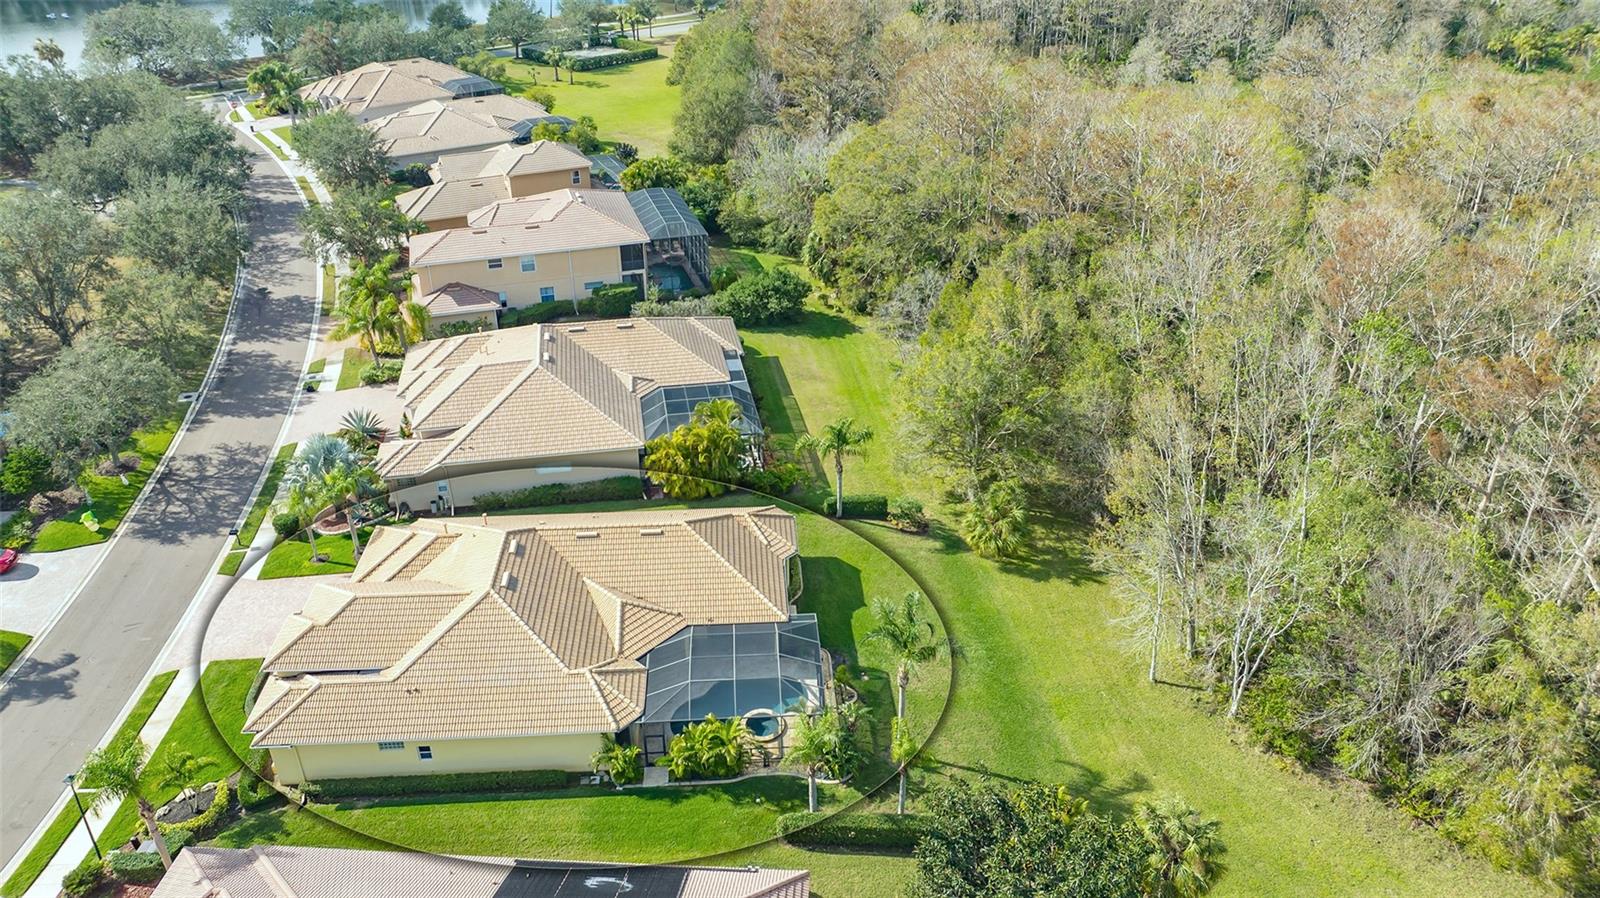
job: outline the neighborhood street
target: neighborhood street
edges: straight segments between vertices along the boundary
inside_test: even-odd
[[[224,539],[241,515],[292,405],[313,324],[317,282],[315,264],[302,252],[297,217],[302,207],[294,185],[255,141],[239,138],[252,153],[253,175],[248,185],[250,249],[247,272],[235,312],[234,341],[190,425],[168,455],[167,465],[81,592],[0,691],[0,806],[6,807],[0,838],[0,865],[10,860],[63,793],[62,776],[74,771],[113,723],[171,636],[202,585],[211,575]]]

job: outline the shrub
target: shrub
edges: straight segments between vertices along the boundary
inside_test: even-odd
[[[645,44],[645,49],[629,49],[625,52],[592,57],[568,58],[566,67],[572,71],[588,71],[601,68],[632,63],[657,58],[660,51],[654,46]],[[628,43],[644,43],[630,41]]]
[[[154,882],[162,878],[164,867],[158,854],[153,852],[127,851],[114,851],[107,856],[106,861],[110,873],[122,882],[138,884]]]
[[[642,782],[644,765],[641,749],[636,745],[618,743],[613,735],[607,733],[603,739],[603,746],[592,758],[592,768],[596,773],[605,772],[616,785],[621,786]]]
[[[747,760],[746,751],[750,741],[750,733],[740,718],[721,720],[709,714],[703,721],[689,725],[669,743],[662,762],[674,780],[711,779],[725,779],[742,775]]]
[[[928,828],[928,820],[918,815],[874,814],[870,813],[836,814],[797,812],[781,815],[776,822],[777,835],[792,845],[816,848],[871,849],[911,852]]]
[[[500,312],[499,326],[505,328],[552,321],[569,317],[589,316],[609,318],[626,317],[639,297],[639,288],[632,284],[614,284],[600,287],[593,291],[591,297],[577,301],[576,309],[571,301],[565,300],[536,304]]]
[[[486,326],[485,322],[464,320],[444,323],[431,328],[433,337],[447,337],[464,335],[478,332]]]
[[[740,482],[752,490],[774,496],[785,496],[799,484],[807,480],[808,475],[804,468],[792,462],[782,461],[764,468],[747,470],[741,475]]]
[[[681,317],[708,316],[714,314],[713,303],[709,297],[700,296],[663,300],[641,300],[633,306],[632,314],[638,317]]]
[[[627,475],[598,480],[574,483],[555,483],[509,491],[479,493],[472,504],[480,511],[491,511],[538,506],[637,499],[643,495],[643,487],[639,477]]]
[[[548,88],[534,86],[526,89],[522,94],[524,98],[540,105],[548,112],[554,112],[556,103],[556,95]]]
[[[314,800],[327,801],[354,798],[454,793],[531,791],[565,788],[572,777],[564,770],[524,770],[468,773],[328,779],[306,784],[301,789]]]
[[[62,891],[70,898],[83,898],[96,890],[106,877],[106,863],[95,856],[87,858],[62,879]]]
[[[740,279],[742,273],[737,266],[724,264],[713,268],[711,272],[711,284],[713,291],[724,291]]]
[[[921,501],[907,496],[895,496],[888,501],[888,520],[898,528],[909,532],[920,533],[927,531],[929,523]]]
[[[50,471],[50,460],[45,454],[29,446],[19,446],[9,450],[0,462],[0,494],[21,498],[40,492],[56,489],[60,484]]]
[[[732,317],[739,326],[763,325],[797,320],[802,312],[805,298],[812,292],[810,284],[786,268],[769,269],[756,275],[741,278],[714,297],[716,312]]]
[[[881,520],[888,517],[888,499],[882,494],[848,494],[842,497],[842,505],[843,517]]]
[[[170,833],[185,832],[196,835],[210,832],[228,811],[231,794],[229,784],[222,780],[218,785],[212,804],[199,815],[175,824],[158,824],[163,836]]]
[[[1023,489],[1018,481],[1010,480],[991,484],[982,495],[963,512],[959,525],[961,535],[980,556],[991,559],[1013,557],[1021,551],[1026,542],[1028,534],[1028,520]]]
[[[248,810],[257,810],[272,804],[282,796],[272,784],[257,776],[252,775],[247,772],[239,779],[238,794],[241,805]]]
[[[19,511],[5,522],[0,524],[0,548],[22,549],[32,542],[34,535],[33,523],[36,516],[30,511],[25,509]]]
[[[273,516],[272,525],[275,532],[280,539],[288,539],[293,537],[301,530],[301,521],[299,516],[291,513],[280,513]]]
[[[396,359],[381,359],[377,363],[363,370],[360,377],[360,382],[364,385],[369,385],[396,382],[400,377],[403,365],[401,361]]]

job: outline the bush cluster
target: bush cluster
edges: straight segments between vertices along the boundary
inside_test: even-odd
[[[815,848],[871,849],[911,852],[928,828],[928,821],[920,815],[906,815],[859,813],[834,814],[797,812],[781,815],[776,822],[776,834],[791,845]]]
[[[887,497],[881,494],[847,494],[842,497],[842,517],[878,520],[886,519],[889,515],[889,502]]]
[[[637,499],[643,495],[643,485],[637,476],[619,476],[600,480],[575,483],[555,483],[508,491],[479,493],[474,501],[474,507],[481,511],[495,511],[525,507]]]
[[[35,515],[27,509],[22,509],[4,522],[0,524],[0,548],[22,549],[32,542],[34,535],[33,525]]]
[[[62,891],[69,898],[84,898],[96,890],[105,879],[107,871],[106,863],[99,858],[90,856],[62,878]]]
[[[805,298],[811,293],[811,284],[786,268],[776,268],[738,279],[714,297],[714,307],[719,314],[731,316],[739,326],[761,325],[794,321],[798,319],[803,309]]]
[[[652,45],[620,38],[617,42],[617,47],[628,52],[591,57],[569,58],[565,67],[572,71],[587,71],[657,58],[659,54],[658,48]],[[624,43],[641,45],[644,49],[634,49],[622,46]],[[543,59],[544,64],[548,64],[548,59]]]
[[[888,501],[888,520],[899,529],[915,533],[922,533],[928,529],[929,523],[921,501],[907,496],[895,496]]]
[[[402,372],[403,362],[397,359],[381,359],[377,363],[363,370],[360,377],[360,382],[364,385],[368,385],[397,382]]]
[[[780,497],[787,495],[798,485],[807,480],[809,475],[800,465],[783,460],[763,468],[755,468],[744,471],[739,478],[743,486],[760,493]]]
[[[301,529],[301,521],[299,516],[292,513],[285,512],[274,515],[272,519],[272,525],[275,532],[280,539],[289,539],[296,535]]]
[[[206,810],[194,817],[175,824],[158,824],[164,837],[171,833],[184,832],[197,835],[210,832],[229,810],[231,792],[229,785],[225,780],[218,784],[213,802]]]
[[[536,304],[501,312],[498,325],[503,328],[548,322],[567,317],[591,316],[603,318],[627,317],[639,298],[639,289],[636,285],[624,283],[606,285],[594,290],[590,297],[578,301],[575,310],[572,301],[564,300]]]
[[[273,803],[282,796],[273,785],[262,778],[246,772],[240,779],[238,786],[238,795],[241,805],[247,810],[257,810]]]
[[[165,871],[159,855],[155,852],[133,851],[113,851],[106,858],[110,873],[123,882],[138,884],[150,883],[160,880]]]
[[[570,784],[571,775],[562,770],[524,770],[405,776],[389,776],[330,779],[305,784],[301,789],[315,801],[327,801],[355,798],[401,796],[425,794],[532,791],[564,788]]]

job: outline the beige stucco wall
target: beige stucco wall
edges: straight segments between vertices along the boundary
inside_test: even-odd
[[[577,189],[590,189],[590,174],[587,167],[553,172],[535,173],[515,176],[509,179],[510,194],[514,197],[524,197],[546,192],[568,188]],[[579,173],[579,181],[574,184],[572,175],[575,170]]]
[[[429,231],[436,231],[457,228],[463,228],[467,226],[467,217],[463,215],[433,219],[419,219]]]
[[[446,480],[452,500],[457,507],[471,506],[479,493],[512,490],[553,483],[574,483],[639,473],[638,449],[625,449],[606,453],[597,453],[540,459],[537,464],[522,462],[513,467],[485,465],[448,471],[443,478],[420,479],[414,487],[392,484],[389,500],[393,505],[404,502],[417,511],[424,511],[438,494],[438,479]],[[538,467],[551,468],[570,465],[570,470],[539,472]]]
[[[277,779],[282,784],[296,785],[310,780],[370,776],[435,774],[537,769],[589,771],[591,758],[602,744],[601,734],[575,734],[570,735],[483,739],[406,741],[401,749],[379,750],[377,743],[274,748],[270,750]],[[417,747],[424,744],[432,750],[432,760],[420,760]]]
[[[535,255],[535,272],[522,272],[520,263],[521,257],[514,255],[503,257],[501,269],[489,269],[486,259],[448,264],[414,266],[417,295],[425,295],[453,281],[507,294],[508,306],[517,307],[539,303],[540,287],[554,287],[556,301],[586,298],[591,291],[583,285],[593,282],[609,284],[622,281],[620,249],[615,246],[592,249]]]

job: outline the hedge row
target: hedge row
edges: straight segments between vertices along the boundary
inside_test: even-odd
[[[481,511],[493,511],[538,506],[639,499],[643,494],[643,484],[638,476],[619,476],[600,480],[575,483],[554,483],[516,490],[479,493],[474,500],[473,507]]]
[[[660,53],[655,46],[645,45],[644,49],[629,49],[625,52],[591,57],[569,58],[565,67],[573,71],[586,71],[626,64],[657,58]],[[618,49],[622,49],[623,40],[618,39]],[[631,44],[644,42],[626,41]],[[542,60],[548,65],[548,59]]]
[[[138,851],[113,851],[106,858],[111,874],[122,882],[138,884],[152,883],[161,879],[165,870],[158,853]]]
[[[470,773],[328,779],[306,784],[302,787],[306,795],[317,801],[326,801],[353,798],[407,796],[423,794],[528,791],[563,788],[570,784],[571,774],[560,770],[525,770]]]
[[[230,789],[227,781],[222,781],[218,785],[213,802],[206,810],[194,817],[175,824],[158,824],[163,836],[172,833],[183,832],[195,834],[206,832],[218,822],[227,811],[230,803]]]
[[[842,517],[881,520],[888,518],[888,498],[881,494],[848,494],[842,497]]]
[[[634,303],[640,299],[639,289],[635,284],[607,284],[594,290],[590,297],[578,301],[575,308],[571,300],[556,300],[503,311],[500,315],[498,325],[503,328],[549,322],[564,317],[591,316],[605,318],[627,317]]]
[[[926,817],[915,815],[857,813],[833,814],[798,812],[781,815],[776,822],[777,835],[792,845],[819,848],[873,849],[910,852],[931,825]]]

